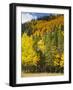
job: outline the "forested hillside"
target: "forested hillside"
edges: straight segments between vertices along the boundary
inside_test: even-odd
[[[60,16],[53,16],[49,17],[49,16],[43,18],[42,17],[40,21],[40,19],[38,20],[33,20],[30,22],[28,22],[24,24],[22,24],[22,33],[25,32],[29,34],[36,34],[38,32],[39,35],[41,35],[49,31],[53,31],[56,26],[61,25],[62,30],[64,26],[64,16],[62,15],[58,15]]]
[[[22,46],[21,44],[22,52],[22,72],[27,72],[25,73],[32,72],[46,72],[51,73],[49,72],[54,73],[63,73],[64,71],[64,16],[62,15],[52,15],[54,16],[50,15],[52,16],[47,16],[42,18],[36,19],[38,20],[33,20],[29,22],[22,24]]]

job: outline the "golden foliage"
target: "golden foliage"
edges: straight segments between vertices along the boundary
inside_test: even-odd
[[[40,40],[38,43],[38,47],[44,54],[45,48],[46,50],[45,44],[43,40]]]
[[[54,61],[54,65],[57,66],[63,67],[64,65],[64,54],[60,55],[61,54],[56,54],[55,57]]]
[[[27,64],[36,65],[36,64],[39,59],[39,57],[38,57],[36,52],[34,51],[33,46],[34,42],[32,38],[32,36],[27,36],[27,34],[25,32],[22,37],[22,63]]]
[[[40,71],[39,69],[40,72],[42,67],[43,70],[43,67],[49,65],[47,66],[51,66],[55,68],[55,67],[59,66],[60,68],[64,68],[64,46],[63,48],[64,44],[63,46],[64,42],[64,27],[62,27],[62,25],[64,26],[64,16],[58,16],[55,18],[50,20],[46,19],[48,20],[35,20],[34,22],[34,20],[29,23],[29,22],[24,26],[28,26],[26,28],[26,32],[24,29],[24,33],[23,33],[21,38],[22,40],[21,39],[22,43],[21,41],[22,55],[21,54],[22,58],[22,64],[27,66],[31,66],[29,65],[34,66],[32,65],[38,66],[40,67]]]
[[[57,16],[56,18],[49,21],[50,20],[46,21],[44,19],[44,23],[43,24],[43,20],[39,20],[37,24],[33,27],[35,29],[37,26],[37,31],[36,29],[35,33],[32,34],[43,36],[41,35],[45,34],[45,33],[50,31],[53,30],[54,27],[58,25],[64,25],[64,16]],[[43,27],[43,28],[42,29],[42,27]]]

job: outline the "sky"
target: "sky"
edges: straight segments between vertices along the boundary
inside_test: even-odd
[[[49,16],[51,14],[47,13],[32,13],[26,12],[22,12],[22,24],[30,21],[33,19],[37,20],[35,19],[40,18],[44,16]]]

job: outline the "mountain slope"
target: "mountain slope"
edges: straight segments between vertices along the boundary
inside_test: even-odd
[[[53,31],[56,26],[61,26],[62,30],[64,29],[64,16],[63,15],[59,15],[59,16],[52,16],[52,18],[49,19],[49,17],[45,17],[45,19],[43,18],[38,20],[33,20],[24,24],[22,24],[22,34],[24,32],[28,33],[30,36],[31,34],[37,34],[38,33],[38,35],[41,35],[49,31]],[[54,17],[54,18],[53,18]]]

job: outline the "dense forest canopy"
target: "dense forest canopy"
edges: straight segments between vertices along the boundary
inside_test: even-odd
[[[29,22],[22,24],[22,47],[21,45],[22,51],[22,71],[25,72],[50,72],[63,73],[64,71],[64,15],[51,15],[49,16],[45,16],[41,18],[39,18],[36,20],[32,20]]]

